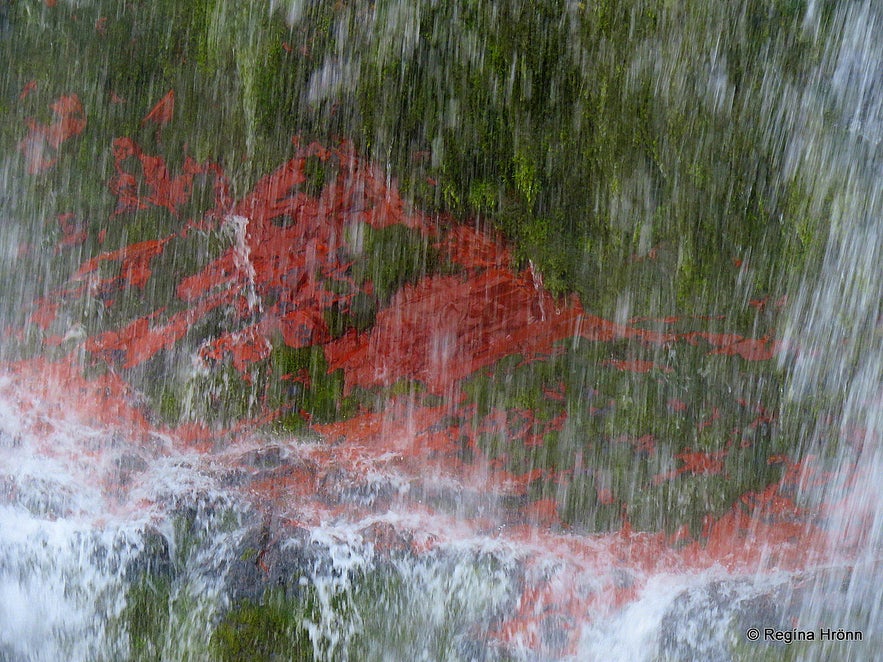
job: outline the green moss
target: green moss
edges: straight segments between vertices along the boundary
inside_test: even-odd
[[[516,152],[513,160],[514,180],[516,189],[530,208],[534,204],[539,188],[539,184],[536,166],[532,160],[522,152]]]
[[[329,159],[323,160],[315,156],[311,156],[306,159],[304,170],[307,180],[302,186],[306,193],[314,197],[318,197],[321,193],[327,183],[335,180],[338,166],[334,161]]]
[[[268,384],[268,403],[272,409],[280,408],[288,412],[278,419],[276,424],[286,430],[298,430],[304,428],[308,420],[321,423],[347,418],[355,413],[357,406],[357,398],[343,396],[344,377],[342,369],[329,373],[323,349],[319,346],[293,349],[278,341],[274,346],[270,359],[272,368]]]
[[[260,662],[274,660],[290,660],[294,662],[308,662],[314,659],[314,649],[305,624],[304,601],[287,598],[283,591],[269,591],[259,604],[246,599],[226,613],[211,635],[211,650],[214,658],[222,662]]]
[[[358,286],[363,286],[370,281],[373,285],[374,295],[381,304],[388,302],[392,295],[404,285],[415,281],[436,268],[439,264],[438,252],[431,246],[430,240],[416,231],[401,225],[394,225],[378,230],[366,225],[363,230],[363,241],[361,254],[353,267],[353,276]]]
[[[234,367],[230,358],[225,359],[202,370],[195,370],[183,376],[183,383],[178,390],[181,400],[180,406],[188,420],[196,420],[226,428],[235,421],[241,421],[254,416],[260,411],[262,395],[266,386],[269,366],[266,360],[250,365],[247,375],[242,374]]]
[[[497,209],[497,197],[498,193],[497,188],[493,183],[486,181],[474,181],[470,186],[468,201],[470,207],[480,214],[491,214]],[[454,200],[455,205],[457,200]]]
[[[185,409],[177,393],[177,387],[173,388],[166,384],[159,392],[154,404],[153,409],[159,416],[162,421],[168,424],[173,425],[177,424],[185,416]]]
[[[376,317],[378,306],[378,301],[376,297],[360,292],[351,298],[348,304],[343,307],[335,304],[330,309],[323,311],[323,318],[327,325],[332,338],[339,338],[351,329],[362,332],[373,326]]]
[[[126,605],[120,618],[127,633],[133,662],[157,662],[162,659],[166,633],[168,629],[170,620],[171,582],[168,578],[150,576],[146,574],[130,586],[126,595]]]

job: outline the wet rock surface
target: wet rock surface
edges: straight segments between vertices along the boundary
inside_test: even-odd
[[[309,544],[309,533],[304,530],[279,529],[272,531],[266,526],[247,530],[232,553],[226,577],[229,597],[233,603],[247,599],[259,604],[269,592],[280,591],[288,598],[296,598],[301,595],[321,557],[322,552]]]
[[[786,618],[788,587],[777,587],[758,595],[756,588],[745,582],[714,582],[693,589],[689,589],[676,598],[662,620],[660,634],[660,654],[675,659],[701,659],[713,662],[728,662],[734,658],[734,648],[744,641],[747,630],[752,627],[766,627],[778,630],[791,629]]]
[[[824,98],[823,126],[844,93],[826,87],[836,48],[824,43],[852,13],[809,3],[716,3],[712,9],[665,3],[348,2],[279,4],[155,1],[148,12],[136,4],[0,0],[0,49],[11,65],[0,76],[0,278],[9,294],[0,298],[0,514],[16,527],[0,537],[22,578],[1,588],[40,598],[33,574],[88,615],[93,609],[66,580],[86,572],[112,618],[68,625],[64,614],[31,624],[34,642],[83,630],[83,647],[46,658],[97,659],[93,641],[123,641],[107,658],[176,659],[171,642],[187,641],[194,658],[248,659],[248,641],[267,660],[292,651],[324,659],[377,659],[426,645],[425,657],[558,659],[577,656],[582,628],[641,601],[650,576],[714,572],[732,577],[683,590],[662,619],[659,648],[674,658],[728,659],[732,633],[695,636],[726,620],[736,632],[760,617],[785,627],[799,590],[753,587],[767,573],[801,571],[828,551],[825,527],[838,520],[843,506],[805,497],[832,482],[831,455],[851,481],[876,439],[873,425],[832,428],[805,446],[806,421],[839,416],[846,397],[825,394],[787,411],[785,373],[805,348],[783,344],[779,330],[794,280],[842,226],[858,159],[834,147],[871,117],[865,110],[813,137],[813,93]],[[854,338],[876,347],[877,309],[853,335],[852,308],[837,316],[838,340],[816,345],[850,350],[842,365],[865,366]],[[866,106],[880,89],[855,73],[876,51],[836,65]],[[874,294],[874,270],[851,271],[852,252],[830,270]],[[840,547],[847,558],[876,530],[862,525]],[[14,641],[1,640],[0,656],[26,658]],[[852,398],[872,409],[876,394]],[[819,181],[829,169],[844,181]]]

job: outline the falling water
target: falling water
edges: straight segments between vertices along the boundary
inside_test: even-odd
[[[878,646],[881,639],[880,618],[883,596],[875,587],[881,570],[883,500],[879,482],[883,458],[880,442],[883,431],[883,279],[880,275],[883,209],[883,180],[880,175],[883,135],[883,43],[879,38],[883,17],[875,3],[857,3],[846,8],[842,40],[831,56],[836,67],[827,88],[839,119],[835,130],[819,127],[820,99],[807,99],[807,140],[795,146],[794,160],[803,160],[815,173],[816,197],[832,196],[833,210],[821,272],[799,286],[784,337],[794,351],[788,398],[803,410],[800,432],[805,455],[825,456],[832,475],[825,486],[805,487],[807,500],[828,506],[828,554],[832,564],[846,569],[813,583],[801,617],[812,622],[847,620]],[[830,653],[821,648],[807,652],[806,659],[830,659]],[[863,659],[857,652],[840,651],[844,659]],[[842,549],[856,549],[849,561],[842,560]]]
[[[2,81],[0,188],[0,660],[633,660],[878,659],[883,649],[880,614],[883,327],[880,227],[883,214],[883,15],[873,1],[717,3],[701,8],[666,2],[373,2],[167,3],[135,10],[101,2],[0,1],[0,46],[12,62]]]

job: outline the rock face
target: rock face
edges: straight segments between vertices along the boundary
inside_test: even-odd
[[[717,581],[686,591],[676,598],[661,622],[660,653],[673,659],[700,659],[722,662],[734,659],[734,651],[741,643],[750,641],[743,636],[749,628],[760,625],[781,630],[786,628],[787,587],[779,587],[760,594],[747,582],[721,582]]]
[[[319,550],[309,546],[309,533],[303,530],[290,530],[268,521],[258,528],[248,529],[241,539],[230,560],[227,577],[230,600],[235,603],[244,600],[260,603],[268,593],[278,592],[290,599],[298,598],[313,575],[314,567],[322,560]]]
[[[17,238],[16,264],[46,276],[9,318],[4,368],[13,388],[33,388],[49,399],[77,393],[80,419],[167,442],[166,448],[129,449],[102,478],[124,499],[151,459],[180,447],[212,452],[240,442],[245,432],[273,432],[320,440],[309,465],[280,466],[259,480],[235,461],[228,471],[230,487],[254,484],[270,501],[322,492],[330,500],[389,503],[408,490],[425,495],[444,513],[459,502],[508,525],[529,522],[553,531],[614,532],[628,526],[685,541],[713,541],[725,555],[726,533],[746,532],[762,513],[762,530],[787,545],[809,532],[807,519],[792,497],[807,468],[794,465],[791,441],[779,433],[775,325],[778,294],[747,285],[731,294],[726,314],[667,311],[630,293],[607,318],[594,311],[621,283],[672,279],[674,246],[659,245],[622,258],[608,290],[553,297],[540,268],[523,251],[531,245],[552,269],[551,246],[540,245],[550,221],[538,216],[512,232],[522,243],[515,249],[483,221],[420,210],[412,174],[444,200],[463,193],[460,172],[441,182],[420,164],[443,156],[416,152],[401,191],[395,178],[346,139],[321,142],[274,134],[244,175],[240,161],[186,133],[228,119],[206,106],[195,123],[194,102],[216,93],[202,84],[209,65],[228,62],[242,79],[236,109],[244,112],[246,156],[254,156],[258,92],[270,94],[269,72],[283,61],[299,72],[325,47],[304,23],[304,50],[296,51],[272,21],[245,12],[236,16],[256,43],[243,43],[236,29],[181,40],[180,60],[167,65],[195,77],[186,85],[149,86],[150,94],[106,63],[104,96],[90,90],[59,90],[31,77],[21,80],[9,124],[20,128],[9,149],[27,186],[58,189],[41,228]],[[36,38],[46,30],[92,57],[76,35],[77,16],[64,4],[43,8],[44,25],[16,12],[23,47],[40,63]],[[158,5],[157,16],[95,16],[96,39],[115,41],[127,20],[148,30],[170,11],[172,32],[209,22],[205,2],[182,10]],[[529,149],[505,165],[515,206],[555,189]],[[482,179],[460,209],[497,210]],[[125,47],[145,71],[152,71],[151,44],[136,39]],[[398,474],[384,486],[357,478],[365,467]],[[736,256],[729,281],[750,280],[750,266]],[[613,265],[608,243],[600,242],[598,264]],[[324,18],[331,24],[351,11],[343,6]],[[486,30],[484,10],[476,10],[474,29]],[[278,58],[259,66],[256,47]],[[290,94],[297,83],[279,79],[280,94]],[[504,40],[496,57],[511,57]],[[267,110],[283,101],[266,96]],[[541,12],[525,22],[548,21]]]
[[[779,152],[760,155],[747,118],[699,117],[696,126],[735,126],[742,141],[703,134],[694,140],[716,146],[706,171],[681,156],[699,149],[674,126],[671,154],[663,154],[643,91],[635,109],[595,101],[568,127],[542,123],[543,109],[571,112],[566,99],[585,64],[614,62],[616,74],[591,80],[592,91],[632,89],[620,76],[644,68],[581,52],[559,78],[546,61],[559,61],[584,8],[567,2],[567,21],[515,15],[487,35],[494,3],[470,3],[469,25],[494,49],[468,65],[513,73],[509,105],[529,119],[514,127],[492,98],[444,99],[445,127],[414,129],[402,114],[394,122],[416,145],[431,140],[433,152],[396,146],[396,163],[411,160],[400,184],[365,144],[291,136],[312,112],[335,133],[347,122],[299,104],[303,86],[320,106],[329,85],[317,72],[338,59],[329,27],[354,17],[374,30],[373,3],[313,3],[313,24],[280,32],[243,5],[220,17],[222,3],[157,1],[155,13],[128,6],[94,18],[95,41],[82,38],[84,20],[108,4],[0,3],[0,48],[7,54],[9,14],[22,49],[3,84],[2,175],[21,190],[0,192],[4,246],[0,276],[13,284],[0,301],[4,336],[0,366],[0,415],[0,504],[43,521],[74,520],[103,531],[108,519],[143,522],[123,573],[125,603],[114,616],[134,657],[175,658],[161,643],[185,632],[194,593],[207,595],[193,619],[206,625],[196,648],[221,659],[292,654],[328,659],[372,659],[394,641],[404,657],[417,641],[439,659],[495,659],[515,650],[550,660],[575,654],[581,626],[634,602],[652,573],[799,568],[818,547],[827,507],[799,503],[799,489],[828,480],[821,467],[795,458],[799,439],[782,432],[776,321],[784,301],[759,253],[768,232],[813,234],[812,219],[799,213],[800,183],[785,191],[759,172],[780,166]],[[729,639],[698,645],[681,628],[732,603],[740,585],[721,583],[679,597],[663,620],[660,648],[668,655],[727,660]],[[596,49],[632,23],[648,53],[651,26],[673,18],[639,15],[599,18]],[[100,84],[50,76],[59,44],[100,67]],[[771,595],[739,599],[727,615],[740,628],[752,618],[784,619]],[[382,91],[371,88],[356,103],[373,139],[384,141]],[[772,76],[767,67],[749,68],[737,45],[727,46],[748,90]],[[691,233],[651,244],[655,220],[668,214]],[[434,82],[419,58],[432,38],[399,50],[418,59],[407,75]],[[549,104],[528,92],[548,79],[561,82]],[[529,38],[543,20],[550,31],[539,61]],[[630,112],[638,130],[599,116]],[[517,248],[490,227],[488,214],[520,242]],[[760,14],[757,35],[784,34]],[[449,132],[485,130],[473,146]],[[800,25],[790,10],[774,17],[778,27]],[[235,71],[235,90],[224,98],[216,89]],[[560,294],[582,273],[581,295]],[[381,643],[368,635],[391,628],[396,635]],[[682,123],[680,105],[661,124]],[[106,42],[127,55],[108,61]]]
[[[118,197],[111,221],[122,226],[161,216],[173,232],[108,251],[99,232],[94,255],[80,265],[65,283],[36,300],[19,337],[31,334],[52,357],[9,364],[8,373],[32,381],[43,370],[80,383],[81,392],[103,394],[93,417],[143,429],[159,426],[192,445],[263,426],[294,432],[314,432],[333,444],[398,453],[409,476],[430,465],[443,477],[486,475],[494,489],[522,498],[524,516],[551,526],[614,529],[626,517],[643,527],[675,529],[706,514],[689,494],[693,484],[720,484],[705,511],[719,517],[742,496],[771,489],[789,460],[771,451],[769,428],[776,420],[758,396],[717,401],[707,391],[688,405],[680,400],[697,365],[730,363],[744,374],[742,389],[755,391],[763,383],[749,372],[775,355],[771,338],[688,330],[690,319],[608,321],[587,312],[578,298],[555,299],[544,289],[541,275],[532,267],[516,271],[508,248],[497,236],[410,209],[384,175],[345,144],[331,148],[294,139],[294,155],[236,201],[220,167],[188,160],[176,176],[161,156],[149,154],[130,138],[117,138],[110,189]],[[639,484],[661,499],[684,503],[683,512],[633,502]],[[198,216],[181,217],[200,181],[214,199]],[[106,312],[100,318],[80,317],[73,335],[70,322],[98,301]],[[122,462],[118,481],[127,481],[138,463]],[[69,250],[74,238],[65,235],[59,250]],[[709,534],[692,525],[690,536]],[[640,395],[623,400],[624,388]],[[764,468],[745,472],[746,462]]]
[[[157,616],[150,628],[168,628],[173,621],[147,606],[172,596],[197,561],[186,550],[211,544],[191,530],[200,516],[148,487],[162,461],[199,472],[250,510],[223,548],[213,650],[222,650],[252,631],[326,658],[342,645],[330,624],[346,608],[361,616],[374,591],[398,610],[412,608],[405,586],[444,567],[472,567],[487,582],[486,568],[451,551],[460,538],[537,539],[567,549],[551,576],[538,558],[517,559],[498,578],[506,588],[491,605],[478,601],[452,632],[481,631],[503,649],[521,645],[553,658],[572,653],[588,606],[606,610],[633,600],[647,572],[717,564],[755,568],[774,544],[778,567],[798,567],[818,532],[792,495],[813,469],[793,462],[777,435],[775,383],[766,381],[777,347],[769,332],[759,337],[710,330],[706,320],[676,317],[610,320],[591,314],[577,297],[553,298],[533,265],[519,270],[500,236],[411,208],[385,176],[345,143],[330,147],[293,140],[293,155],[236,199],[220,166],[188,160],[177,170],[130,138],[117,138],[110,187],[117,201],[107,223],[141,228],[140,240],[115,247],[105,233],[60,220],[59,252],[84,255],[64,281],[29,304],[23,325],[9,330],[28,351],[4,365],[3,394],[30,394],[26,427],[2,437],[14,453],[16,434],[47,438],[59,430],[49,413],[66,412],[68,422],[108,429],[108,443],[94,442],[95,466],[86,474],[119,509],[160,508],[175,525],[174,534],[146,535],[144,552],[133,565],[133,603]],[[57,518],[74,513],[62,490],[50,501],[25,506]],[[348,522],[341,539],[316,541],[327,522]],[[21,483],[10,475],[3,490],[14,503]],[[677,652],[683,644],[672,629],[662,646]],[[206,193],[199,213],[189,207],[199,186]],[[150,647],[148,635],[133,629],[132,645]],[[476,644],[441,638],[437,650]],[[74,458],[78,450],[59,446],[50,452]],[[353,564],[340,566],[340,544]],[[439,589],[420,584],[426,597]]]

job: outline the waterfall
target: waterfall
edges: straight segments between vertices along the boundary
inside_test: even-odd
[[[880,621],[883,596],[875,587],[883,561],[883,491],[878,480],[883,467],[883,282],[880,266],[883,260],[883,54],[883,14],[874,2],[848,4],[842,11],[843,32],[830,53],[833,74],[829,79],[817,81],[818,87],[806,100],[807,122],[793,154],[814,177],[817,205],[828,195],[832,212],[821,269],[802,281],[790,308],[784,340],[792,349],[788,401],[799,413],[804,455],[823,458],[819,464],[829,473],[823,484],[806,484],[803,497],[825,511],[829,561],[842,567],[844,550],[853,550],[845,572],[816,582],[801,617],[814,622],[844,618],[878,645],[881,640]],[[834,126],[824,126],[823,113],[833,107]],[[806,659],[826,659],[823,650],[816,650]]]
[[[877,0],[586,1],[274,0],[237,8],[224,0],[156,0],[149,8],[105,0],[0,2],[0,142],[0,662],[348,660],[631,662],[876,659],[883,655],[881,476],[883,460],[883,12]]]

